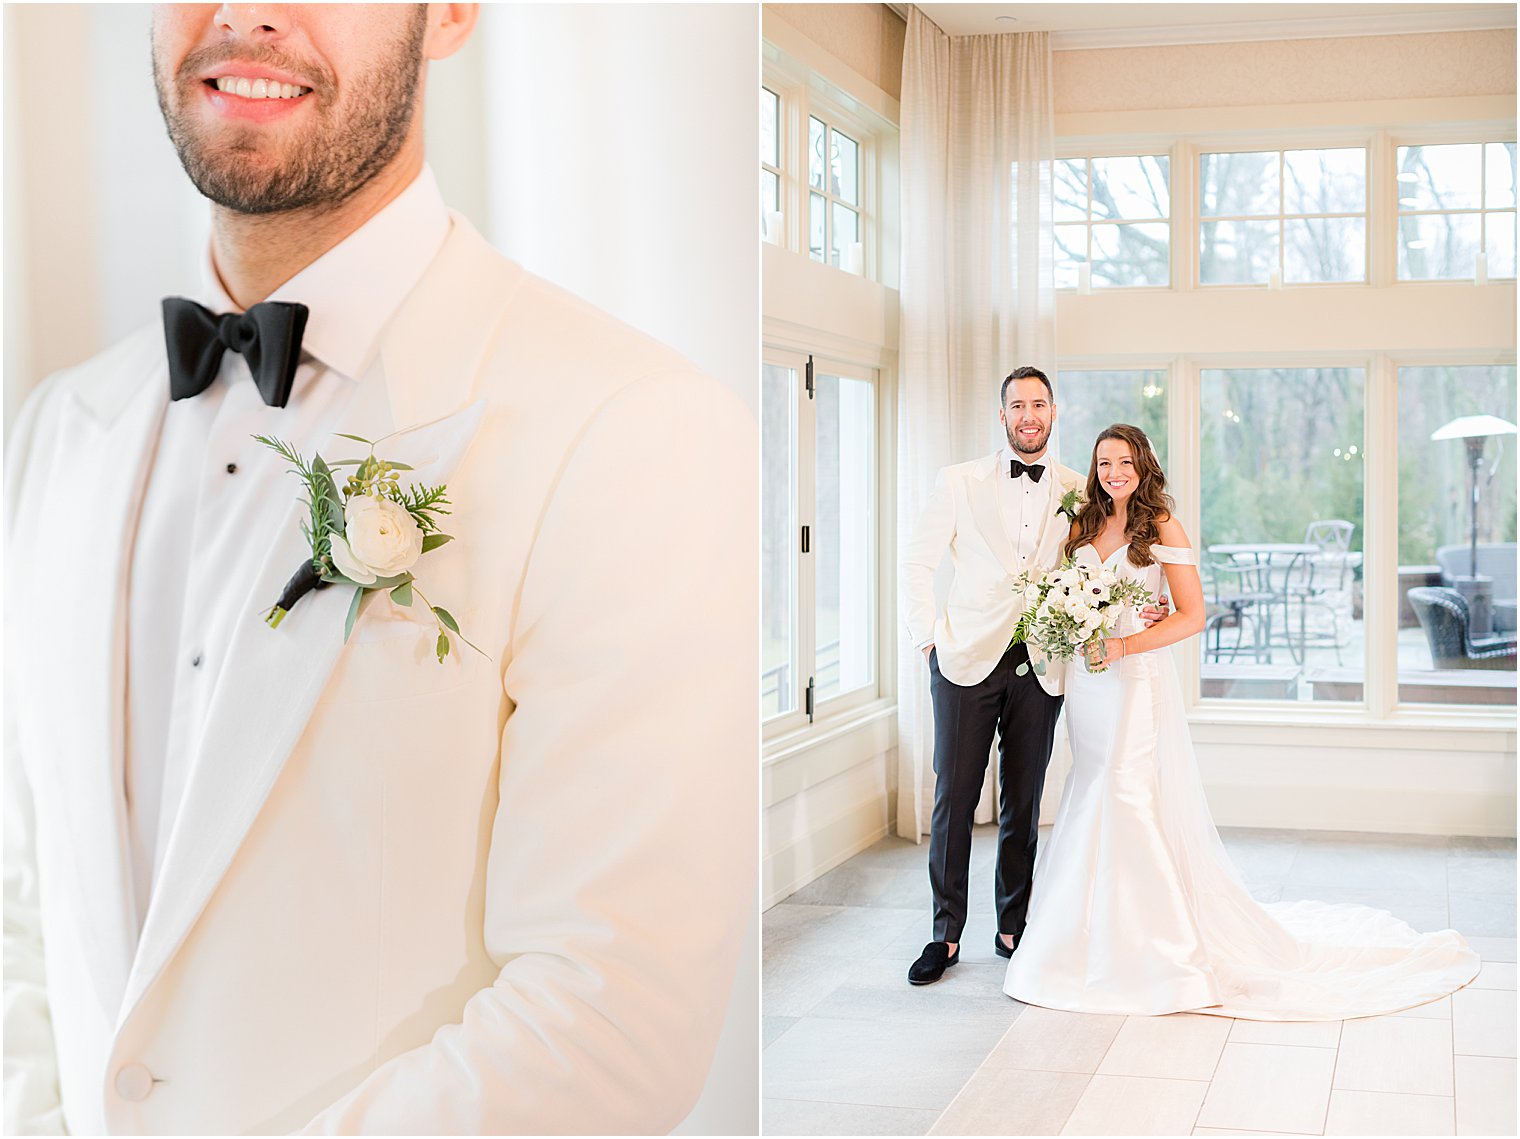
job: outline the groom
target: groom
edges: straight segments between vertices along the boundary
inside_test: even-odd
[[[1037,649],[1008,642],[1025,604],[1013,581],[1021,572],[1036,575],[1059,564],[1070,521],[1061,511],[1063,495],[1083,489],[1084,476],[1053,462],[1047,449],[1057,412],[1052,385],[1042,370],[1028,366],[1015,369],[1003,382],[999,415],[1008,444],[990,456],[942,469],[918,527],[902,556],[901,581],[909,635],[928,660],[934,720],[935,799],[931,825],[929,869],[934,902],[933,938],[907,972],[911,985],[933,984],[958,960],[967,907],[967,884],[974,816],[995,734],[998,740],[1001,794],[996,871],[997,954],[1010,957],[1024,929],[1035,858],[1039,803],[1064,688],[1064,662],[1044,659]],[[954,571],[946,607],[937,612],[933,577],[947,551]]]
[[[165,5],[154,14],[153,65],[163,115],[188,176],[213,205],[208,273],[196,301],[38,388],[11,434],[7,470],[4,897],[4,1126],[7,1133],[636,1133],[670,1130],[690,1109],[707,1075],[747,921],[755,861],[753,627],[756,512],[718,471],[753,471],[756,429],[741,403],[672,352],[507,262],[444,205],[422,156],[425,65],[460,48],[476,23],[475,5]],[[363,457],[339,432],[380,439],[379,457],[410,465],[406,480],[448,485],[451,542],[421,555],[416,580],[472,640],[438,661],[427,605],[376,593],[346,637],[349,587],[308,592],[275,629],[261,620],[298,564],[310,564],[300,485],[252,434],[278,435],[307,457]]]

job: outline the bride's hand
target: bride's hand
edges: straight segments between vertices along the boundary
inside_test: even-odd
[[[1093,668],[1097,668],[1107,666],[1123,656],[1123,647],[1115,643],[1118,638],[1106,638],[1086,646],[1086,657],[1088,665]]]

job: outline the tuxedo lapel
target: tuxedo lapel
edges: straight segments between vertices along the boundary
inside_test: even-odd
[[[343,628],[353,589],[339,586],[309,593],[274,631],[261,618],[310,549],[298,525],[306,508],[292,482],[292,505],[248,599],[208,712],[206,726],[157,883],[121,1009],[122,1023],[171,959],[217,887],[295,747],[343,649]],[[388,329],[376,364],[362,380],[341,430],[382,441],[376,452],[414,467],[408,479],[433,484],[447,481],[481,426],[482,405],[459,406],[470,394],[494,322],[479,309],[500,309],[507,280],[482,280],[479,266],[500,263],[473,231],[457,217],[448,240]],[[333,448],[333,458],[349,454],[346,448]]]
[[[1012,572],[1015,564],[1015,552],[1013,543],[1005,528],[997,499],[997,479],[1003,471],[996,455],[973,468],[967,487],[968,501],[976,528],[1006,571]]]
[[[27,552],[29,574],[47,574],[48,582],[37,582],[35,595],[66,598],[46,622],[15,614],[10,620],[33,631],[25,644],[11,646],[27,662],[13,664],[45,679],[32,698],[53,703],[48,756],[34,756],[34,779],[51,783],[51,796],[73,841],[71,845],[79,902],[92,934],[83,941],[103,1011],[110,1019],[119,1005],[138,933],[128,852],[125,790],[126,606],[131,553],[146,474],[168,401],[166,383],[124,390],[117,371],[114,386],[81,389],[72,399],[58,437],[70,440],[69,458],[50,473],[47,495],[51,506],[36,532],[38,549]],[[89,521],[82,521],[75,504],[89,504]]]

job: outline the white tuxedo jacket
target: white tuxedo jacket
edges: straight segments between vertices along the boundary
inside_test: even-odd
[[[900,592],[911,645],[934,640],[940,674],[957,685],[970,686],[986,678],[1006,651],[1015,627],[1024,610],[1023,596],[1012,584],[1020,571],[1014,543],[1003,524],[996,495],[997,477],[1008,477],[997,453],[941,469],[917,529],[904,548],[900,569]],[[1051,462],[1057,485],[1052,488],[1051,506],[1038,534],[1032,568],[1042,571],[1059,566],[1061,547],[1069,532],[1069,520],[1056,510],[1065,491],[1083,489],[1086,481],[1080,473]],[[1032,660],[1046,662],[1039,683],[1053,696],[1064,692],[1065,662],[1047,659],[1032,645],[1028,647]],[[933,577],[948,550],[954,575],[943,612],[937,611]]]
[[[688,1112],[706,1078],[752,901],[755,870],[756,426],[741,403],[672,352],[506,262],[457,216],[445,245],[388,328],[380,349],[385,383],[361,387],[349,431],[369,437],[422,424],[381,447],[427,482],[448,481],[455,539],[420,562],[419,581],[490,658],[458,645],[442,667],[430,652],[436,630],[383,595],[372,598],[345,646],[346,587],[309,594],[274,631],[260,619],[306,551],[296,479],[287,526],[273,548],[248,550],[264,564],[254,594],[226,600],[243,612],[139,940],[132,912],[122,787],[125,577],[140,493],[168,392],[122,379],[151,373],[164,348],[157,325],[42,386],[14,431],[8,472],[5,885],[5,1104],[7,1131],[414,1133],[635,1132],[669,1130]]]

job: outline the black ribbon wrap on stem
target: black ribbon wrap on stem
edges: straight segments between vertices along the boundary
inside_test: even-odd
[[[315,561],[307,559],[287,582],[279,599],[266,616],[265,620],[273,628],[277,628],[284,617],[309,591],[327,589],[332,583],[321,579]]]

